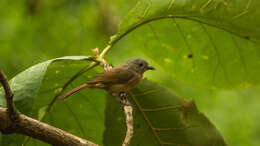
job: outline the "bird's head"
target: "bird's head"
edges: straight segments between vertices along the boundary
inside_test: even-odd
[[[124,65],[125,66],[134,71],[138,73],[142,73],[141,74],[148,70],[155,70],[155,68],[149,65],[145,60],[141,59],[133,58],[135,59],[131,59],[127,61]]]

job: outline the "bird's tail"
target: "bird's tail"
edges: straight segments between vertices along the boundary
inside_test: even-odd
[[[71,90],[57,99],[62,100],[63,100],[69,96],[81,90],[89,87],[89,84],[86,83],[82,85]]]

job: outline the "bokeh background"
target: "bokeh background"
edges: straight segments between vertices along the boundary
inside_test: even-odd
[[[7,75],[10,79],[20,72],[31,66],[46,60],[64,56],[87,56],[92,55],[91,50],[97,47],[101,49],[104,48],[110,37],[117,32],[117,27],[123,17],[135,4],[137,0],[126,1],[124,0],[80,0],[76,1],[64,0],[0,0],[0,67]],[[182,86],[176,89],[177,94],[184,98],[193,98],[200,111],[204,113],[223,135],[227,143],[232,146],[239,146],[260,145],[260,116],[258,111],[260,111],[259,100],[260,90],[257,88],[250,88],[246,90],[230,91],[217,91],[201,89],[196,89],[186,86]],[[129,54],[121,55],[129,51],[131,56],[141,56],[139,52],[130,51],[130,48],[122,50],[118,45],[114,52],[108,54],[107,58],[109,62],[116,65],[129,58]],[[125,41],[119,45],[130,46],[130,42]],[[175,83],[177,88],[179,83]]]

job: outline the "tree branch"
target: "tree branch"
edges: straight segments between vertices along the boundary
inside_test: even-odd
[[[21,114],[17,111],[13,102],[13,94],[9,85],[6,77],[2,71],[0,69],[0,80],[5,92],[6,101],[7,105],[7,108],[0,108],[0,131],[4,134],[10,134],[17,133],[26,135],[43,141],[55,146],[89,146],[96,146],[98,145],[91,142],[66,132],[62,130],[49,125],[31,118],[25,115]]]
[[[134,133],[133,118],[133,113],[132,115],[133,108],[132,106],[126,97],[126,95],[120,100],[122,100],[121,103],[123,107],[123,110],[125,114],[126,118],[126,122],[127,130],[125,138],[123,143],[122,146],[129,146]],[[105,48],[103,52],[99,55],[99,51],[98,48],[93,49],[93,52],[96,57],[103,67],[105,71],[112,69],[112,66],[105,61],[104,58],[103,59],[105,53],[109,50],[111,46],[107,46],[109,47]]]
[[[19,122],[13,123],[9,118],[9,116],[6,108],[0,108],[0,131],[4,134],[8,134],[17,133],[29,136],[43,141],[55,146],[97,146],[97,145],[93,143],[66,132],[62,130],[49,125],[31,118],[25,115],[21,114],[19,115],[20,119]]]
[[[9,114],[9,118],[13,121],[15,121],[19,119],[19,112],[17,111],[13,102],[13,94],[9,85],[8,80],[4,73],[0,70],[0,81],[3,86],[5,93],[6,102],[7,110]]]

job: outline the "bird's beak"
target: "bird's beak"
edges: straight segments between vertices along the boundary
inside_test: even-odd
[[[147,70],[155,70],[155,68],[151,66],[149,66],[148,65]]]

